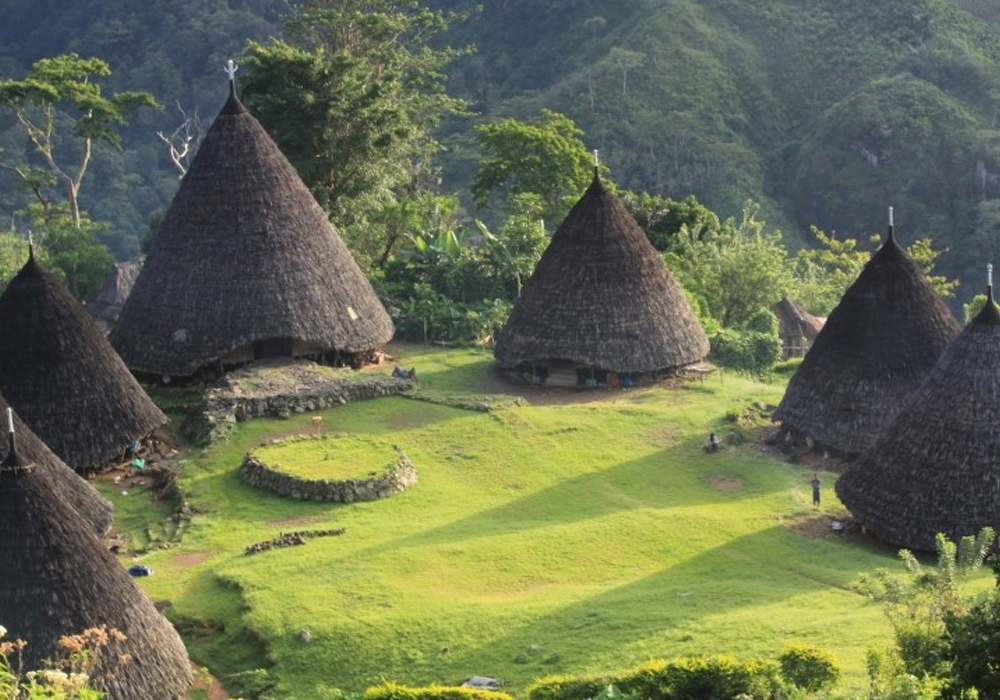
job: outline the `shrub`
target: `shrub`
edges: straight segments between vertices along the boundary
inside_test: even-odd
[[[606,677],[600,677],[546,676],[535,681],[526,688],[526,693],[529,700],[582,700],[595,697],[611,683],[611,679]]]
[[[761,660],[738,661],[730,657],[720,655],[712,657],[693,657],[674,660],[665,669],[664,680],[668,699],[673,700],[702,700],[706,698],[733,698],[743,693],[759,699],[774,697],[780,688],[777,663]]]
[[[511,695],[501,692],[472,688],[432,685],[424,687],[409,687],[389,682],[385,682],[381,685],[368,688],[364,695],[364,700],[513,700]]]
[[[712,356],[723,366],[757,377],[766,377],[781,356],[781,342],[779,336],[755,331],[737,331],[730,329],[722,329],[711,338]]]
[[[728,699],[743,694],[761,700],[775,697],[780,686],[777,663],[763,660],[740,661],[724,656],[682,658],[669,661],[655,660],[612,676],[590,677],[551,676],[537,680],[526,690],[529,700],[583,700],[596,697],[612,684],[625,695],[641,697],[645,700],[681,700]]]
[[[787,681],[803,689],[814,692],[835,683],[840,674],[840,670],[833,657],[828,651],[799,644],[793,644],[787,646],[780,656],[779,661],[782,677]]]

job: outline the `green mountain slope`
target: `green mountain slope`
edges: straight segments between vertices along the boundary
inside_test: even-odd
[[[978,264],[987,253],[981,240],[992,239],[991,206],[981,204],[1000,195],[1000,165],[996,119],[1000,57],[1000,10],[995,3],[913,0],[861,3],[845,0],[636,0],[621,3],[565,0],[539,6],[528,0],[510,0],[485,6],[482,17],[458,31],[478,44],[480,54],[461,65],[456,84],[474,98],[486,117],[501,113],[529,117],[543,106],[566,112],[585,129],[587,144],[600,149],[616,181],[627,187],[682,197],[692,192],[722,214],[732,214],[748,196],[763,202],[766,217],[791,233],[807,231],[811,225],[853,236],[884,229],[886,206],[896,206],[898,223],[906,239],[929,235],[952,250],[941,261],[952,275],[972,272],[979,280]]]

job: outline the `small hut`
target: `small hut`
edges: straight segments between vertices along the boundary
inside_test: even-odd
[[[32,251],[27,262],[7,286],[0,298],[0,391],[35,434],[67,464],[79,471],[99,470],[122,456],[132,443],[142,439],[167,420],[128,370],[81,305],[57,278],[37,261]]]
[[[779,333],[782,343],[782,350],[784,359],[804,357],[822,328],[824,321],[808,313],[797,303],[785,297],[780,300],[772,309],[779,322]]]
[[[110,338],[129,369],[154,379],[188,378],[205,368],[215,372],[264,357],[308,357],[331,364],[359,365],[377,359],[377,352],[393,335],[392,322],[360,268],[301,179],[260,124],[237,99],[232,79],[229,98],[205,137],[161,223],[146,260]]]
[[[919,550],[934,550],[937,532],[955,541],[966,535],[974,535],[984,526],[996,527],[1000,520],[1000,380],[1000,312],[994,302],[991,283],[987,304],[948,348],[879,441],[841,476],[835,487],[842,502],[871,533],[896,546]]]
[[[132,289],[143,264],[141,258],[123,262],[117,262],[105,282],[104,286],[95,298],[85,304],[85,309],[94,319],[99,329],[106,336],[116,324],[122,308]]]
[[[33,461],[29,450],[20,451],[9,431],[10,446],[0,468],[0,558],[4,563],[4,575],[0,593],[0,619],[7,630],[7,638],[27,641],[21,655],[26,669],[41,669],[45,660],[56,655],[59,637],[105,626],[125,634],[125,639],[113,638],[99,656],[91,680],[111,700],[179,700],[187,697],[193,679],[186,651],[176,631],[131,580],[125,570],[70,504],[60,496],[49,471]]]
[[[920,268],[896,241],[891,216],[887,239],[869,261],[828,318],[792,379],[773,417],[787,436],[852,457],[870,448],[936,362],[942,351],[961,332],[957,320],[933,289]]]
[[[593,182],[554,234],[497,339],[494,354],[500,367],[537,382],[566,386],[626,383],[657,373],[670,373],[704,358],[710,349],[708,340],[682,290],[635,220],[602,184],[595,168]]]

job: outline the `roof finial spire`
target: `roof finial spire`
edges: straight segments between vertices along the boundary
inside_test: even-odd
[[[233,95],[235,95],[235,76],[239,66],[232,59],[228,59],[224,71],[228,77],[230,85],[230,90]]]
[[[993,299],[993,268],[992,264],[987,264],[987,284],[988,282],[987,293],[990,301],[994,300]]]
[[[893,240],[894,236],[894,209],[891,205],[888,208],[888,240]]]
[[[32,232],[29,229],[28,233],[29,257],[29,261],[34,259],[33,236]]]
[[[593,149],[592,154],[593,152],[593,161],[594,173],[595,179],[598,175],[599,167],[599,153],[598,149]]]
[[[34,464],[23,459],[17,452],[12,408],[7,406],[8,430],[10,448],[6,456],[0,464],[0,473],[17,475],[29,473],[34,470]]]

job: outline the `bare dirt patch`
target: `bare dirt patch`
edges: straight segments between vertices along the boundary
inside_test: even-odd
[[[179,568],[184,569],[193,567],[208,559],[210,555],[206,552],[191,552],[179,554],[171,559],[171,564]]]
[[[718,491],[727,492],[734,492],[741,491],[744,487],[743,481],[737,477],[727,476],[715,476],[709,478],[709,484]]]
[[[809,538],[829,538],[861,535],[860,527],[848,515],[838,516],[827,513],[801,513],[784,522],[784,526],[796,534]]]

